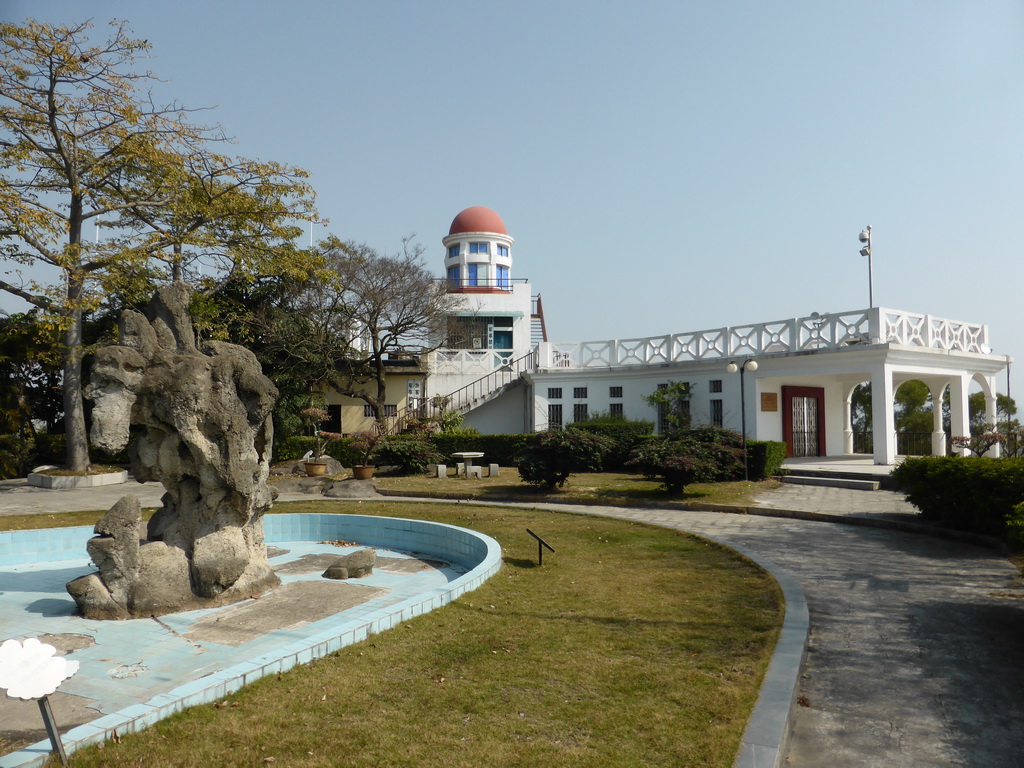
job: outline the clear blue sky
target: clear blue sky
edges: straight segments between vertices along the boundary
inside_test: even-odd
[[[294,164],[309,170],[331,233],[388,250],[398,249],[402,236],[415,232],[440,276],[444,254],[440,241],[456,213],[473,204],[498,211],[515,238],[513,276],[528,277],[543,296],[551,336],[559,341],[650,335],[864,308],[868,303],[867,265],[856,237],[865,224],[874,226],[874,302],[883,306],[990,325],[992,347],[1024,364],[1021,314],[1024,160],[1024,5],[1014,0],[803,2],[604,2],[457,2],[243,1],[0,0],[0,18],[74,22],[91,16],[100,35],[107,20],[121,17],[153,45],[151,69],[168,82],[161,91],[187,105],[215,108],[204,116],[237,138],[239,155]]]

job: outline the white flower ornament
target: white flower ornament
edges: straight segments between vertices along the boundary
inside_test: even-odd
[[[56,656],[56,649],[51,645],[43,643],[36,638],[27,638],[23,644],[15,640],[8,640],[0,644],[0,689],[5,689],[8,697],[26,700],[39,699],[55,692],[61,683],[75,674],[79,667],[79,662]]]

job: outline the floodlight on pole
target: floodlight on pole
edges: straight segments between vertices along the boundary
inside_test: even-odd
[[[727,371],[730,373],[740,372],[741,394],[741,420],[742,446],[744,458],[744,479],[749,481],[749,473],[747,443],[745,415],[745,394],[744,375],[745,371],[755,372],[759,366],[754,359],[747,359],[741,363],[731,362],[727,365]]]
[[[866,245],[860,251],[860,255],[868,257],[869,285],[869,308],[874,307],[873,296],[873,281],[872,258],[872,228],[869,224],[859,235],[859,241]]]

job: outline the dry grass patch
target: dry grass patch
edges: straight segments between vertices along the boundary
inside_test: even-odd
[[[317,662],[256,683],[221,703],[194,708],[114,744],[75,753],[75,766],[451,766],[731,766],[782,620],[782,599],[773,581],[756,567],[727,550],[686,535],[625,521],[519,509],[437,504],[296,502],[275,507],[280,512],[356,512],[432,519],[478,530],[496,538],[503,547],[504,568],[481,588],[446,606]],[[525,533],[527,526],[546,538],[557,551],[536,567],[536,542]]]

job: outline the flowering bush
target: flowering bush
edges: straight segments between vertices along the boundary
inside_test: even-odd
[[[522,480],[552,489],[563,486],[568,477],[575,472],[600,471],[603,458],[610,448],[610,442],[598,435],[569,428],[564,430],[551,430],[534,435],[518,458],[518,468]]]
[[[401,474],[412,474],[424,472],[428,464],[438,463],[442,460],[442,456],[428,440],[416,435],[396,435],[385,438],[376,450],[373,457],[374,462],[381,466],[396,466]]]
[[[675,495],[681,494],[687,485],[697,482],[710,482],[714,480],[720,469],[708,446],[697,440],[685,439],[669,440],[648,443],[635,450],[626,466],[636,466],[644,476],[654,479],[662,479],[668,492]]]

